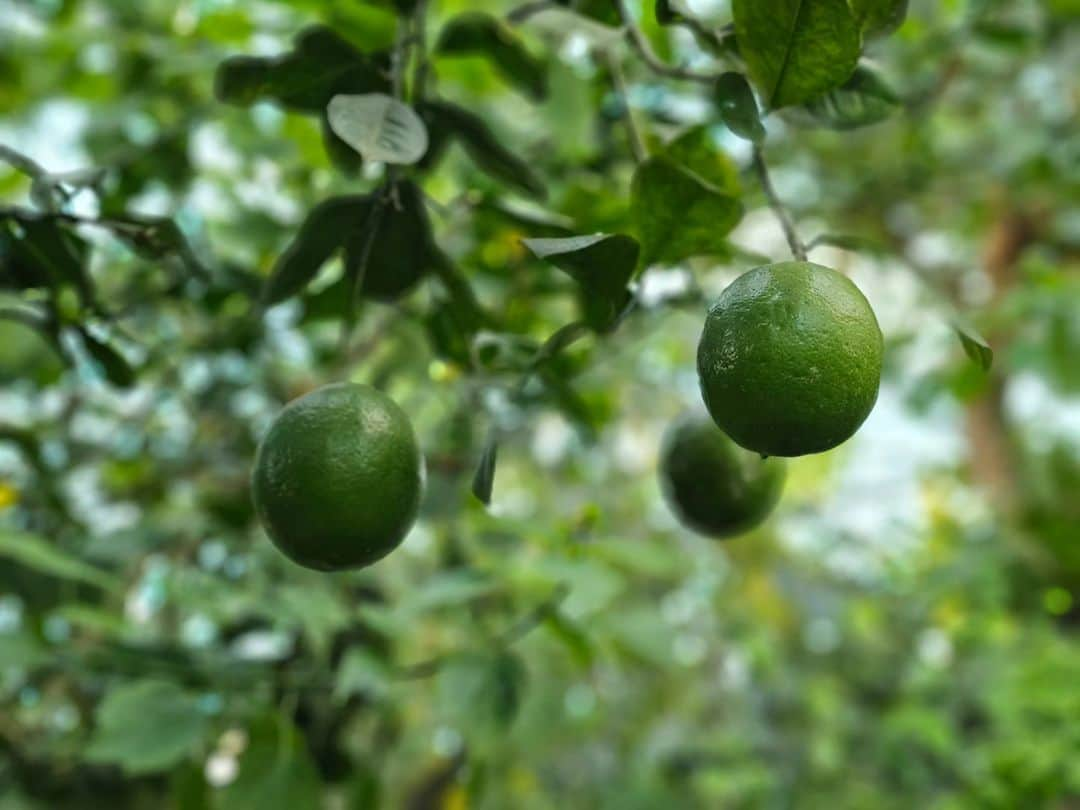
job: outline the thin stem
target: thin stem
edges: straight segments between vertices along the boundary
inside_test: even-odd
[[[627,33],[630,43],[650,69],[656,73],[671,78],[689,81],[694,81],[711,84],[722,74],[718,72],[700,72],[667,64],[654,52],[649,41],[630,13],[624,0],[615,0],[615,4]]]
[[[800,261],[805,261],[807,257],[807,251],[805,245],[801,242],[791,217],[773,187],[761,147],[754,147],[753,162],[763,190],[774,213],[779,221],[793,256]]]
[[[636,162],[640,164],[648,159],[648,151],[636,123],[630,101],[626,80],[616,54],[608,51],[607,55],[614,85],[620,99],[631,146]]]

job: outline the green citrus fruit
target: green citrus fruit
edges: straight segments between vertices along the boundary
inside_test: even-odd
[[[736,445],[706,416],[691,415],[676,422],[665,436],[661,457],[660,474],[662,489],[671,508],[685,525],[701,534],[721,538],[743,533],[761,523],[774,508],[779,499],[786,476],[786,462],[777,458],[765,459]]]
[[[423,487],[423,463],[416,437],[407,415],[388,397],[372,387],[353,384],[327,385],[292,402],[279,414],[258,448],[252,479],[253,500],[261,522],[277,547],[295,562],[310,568],[327,571],[368,566],[385,556],[402,542],[415,521]]]
[[[878,396],[883,358],[883,337],[871,306],[853,282],[834,270],[808,262],[788,262],[758,267],[737,278],[721,295],[708,314],[698,350],[698,368],[704,401],[716,424],[740,445],[766,456],[797,456],[824,451],[843,443],[855,433],[872,410]]]

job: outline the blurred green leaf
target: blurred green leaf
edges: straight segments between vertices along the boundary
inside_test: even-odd
[[[221,792],[222,806],[234,810],[319,810],[321,790],[319,776],[305,742],[290,720],[281,715],[269,714],[258,718],[249,726],[247,746],[240,758],[237,778]]]
[[[496,433],[492,429],[486,441],[473,478],[472,489],[473,495],[485,505],[490,505],[491,501],[496,469],[498,443]]]
[[[848,79],[855,67],[860,53],[860,39],[858,26],[845,0],[733,0],[733,10],[739,47],[767,108],[776,109],[804,102],[841,84]]]
[[[989,371],[992,366],[994,357],[993,349],[972,325],[962,318],[956,316],[951,323],[968,357],[984,371]]]
[[[311,209],[296,236],[278,260],[265,286],[262,297],[265,305],[270,306],[286,300],[302,291],[316,276],[327,260],[342,247],[349,233],[362,226],[371,210],[372,198],[366,194],[327,199]]]
[[[542,198],[546,196],[545,186],[529,165],[502,145],[488,126],[481,118],[457,105],[445,102],[427,101],[418,106],[418,111],[428,126],[431,144],[425,164],[432,165],[438,162],[446,148],[453,141],[459,141],[476,164],[493,177],[532,195]]]
[[[67,552],[45,538],[32,534],[11,529],[0,528],[0,555],[18,564],[53,577],[87,584],[106,590],[114,590],[119,588],[119,582],[111,575]]]
[[[515,653],[505,650],[492,653],[464,653],[451,657],[440,670],[437,679],[438,701],[447,717],[470,728],[505,730],[515,719],[521,702],[527,674],[523,663]]]
[[[106,340],[98,338],[85,329],[80,329],[79,334],[87,351],[93,360],[100,368],[109,382],[117,387],[126,388],[132,386],[136,380],[136,373],[132,366],[118,350]]]
[[[869,37],[882,36],[893,32],[902,24],[906,16],[908,8],[908,0],[849,0],[852,12],[864,36]]]
[[[900,107],[900,99],[875,69],[861,64],[843,85],[809,102],[801,109],[792,111],[797,120],[801,120],[803,112],[808,121],[817,125],[839,130],[853,129],[878,123],[892,116]]]
[[[488,58],[505,78],[534,99],[540,100],[547,96],[546,66],[544,62],[531,55],[524,44],[508,25],[498,18],[484,12],[473,11],[460,14],[452,18],[443,26],[434,51],[443,55],[480,54]]]
[[[550,262],[571,276],[580,286],[584,294],[586,319],[595,330],[603,332],[612,327],[629,302],[631,297],[627,287],[636,270],[640,250],[637,241],[626,235],[595,234],[597,235],[550,239],[523,239],[524,245],[539,258]]]
[[[120,685],[111,689],[96,711],[96,728],[84,755],[89,762],[118,765],[128,772],[134,774],[158,771],[173,767],[188,757],[204,744],[208,729],[207,719],[200,709],[198,698],[170,682],[145,680]]]

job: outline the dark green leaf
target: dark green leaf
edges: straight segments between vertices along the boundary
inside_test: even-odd
[[[848,79],[855,67],[860,53],[859,28],[845,0],[734,0],[733,11],[740,50],[768,108],[775,109],[804,102],[841,84]]]
[[[345,242],[346,276],[354,286],[362,270],[363,274],[360,292],[364,297],[386,301],[396,300],[406,294],[426,275],[436,269],[443,258],[435,242],[422,190],[412,181],[401,181],[381,204],[375,234],[369,239],[369,230],[354,225]]]
[[[697,176],[683,169],[666,157],[653,157],[637,168],[632,185],[631,212],[642,242],[643,259],[646,264],[662,261],[677,262],[698,255],[723,255],[727,254],[726,235],[738,224],[743,212],[742,205],[736,198],[724,193]]]
[[[144,773],[163,770],[177,765],[203,744],[208,730],[207,719],[200,710],[197,697],[184,691],[176,684],[160,681],[138,681],[113,688],[97,708],[94,734],[85,752],[86,759],[92,762],[120,765],[128,773]]]
[[[864,36],[868,37],[883,36],[896,30],[903,22],[906,16],[908,7],[908,0],[849,0],[852,12]]]
[[[472,494],[485,505],[490,505],[496,469],[498,443],[496,433],[492,428],[485,442],[480,461],[475,472],[472,484]]]
[[[673,8],[670,0],[656,0],[655,7],[655,16],[659,25],[670,25],[680,21],[684,18],[678,11]]]
[[[841,86],[807,103],[803,109],[791,111],[798,120],[807,119],[814,124],[838,130],[848,130],[881,122],[897,111],[900,106],[899,98],[874,69],[861,64],[850,79]]]
[[[105,340],[97,338],[84,329],[80,329],[79,332],[87,351],[96,364],[100,367],[107,380],[115,386],[123,388],[129,387],[136,381],[136,375],[134,369],[118,350]]]
[[[248,730],[248,744],[240,759],[237,779],[221,793],[221,806],[236,810],[319,810],[321,789],[317,770],[303,738],[287,718],[276,715],[268,715],[258,719]]]
[[[741,194],[741,186],[738,167],[724,151],[719,148],[708,126],[698,126],[687,131],[670,143],[664,150],[664,154],[681,167],[691,172],[722,193],[735,197]]]
[[[961,317],[955,317],[952,322],[953,328],[961,342],[964,350],[968,357],[984,371],[989,371],[993,363],[994,353],[992,348],[986,340],[974,327]]]
[[[743,75],[735,72],[727,72],[717,79],[714,91],[714,96],[723,122],[733,133],[756,144],[764,143],[766,132],[761,122],[757,104],[749,84]]]
[[[427,124],[431,141],[425,165],[431,165],[437,162],[451,141],[458,140],[473,160],[486,172],[497,179],[538,197],[546,197],[546,190],[543,183],[535,174],[529,165],[502,146],[486,123],[479,117],[459,106],[444,102],[426,102],[418,106],[418,112]]]
[[[544,618],[544,625],[567,649],[580,666],[587,668],[593,664],[595,656],[593,646],[583,629],[576,623],[564,616],[558,611],[553,611]]]
[[[511,651],[500,651],[495,653],[465,653],[452,657],[439,672],[437,687],[440,706],[450,718],[471,728],[505,730],[512,722],[520,705],[527,672],[519,657]]]
[[[613,324],[631,299],[627,286],[636,269],[640,250],[637,241],[626,235],[597,234],[567,238],[523,240],[525,246],[539,258],[549,261],[571,276],[579,285],[585,297],[586,318],[592,328],[598,331],[607,331]]]
[[[39,215],[31,213],[13,212],[0,215],[0,285],[21,288],[45,287],[55,290],[66,285],[76,290],[84,304],[92,305],[94,297],[93,287],[86,269],[86,262],[89,255],[89,245],[69,228],[50,215]]]
[[[390,89],[389,74],[389,59],[386,54],[364,55],[331,30],[322,26],[316,26],[304,30],[296,37],[294,50],[278,58],[246,57],[231,57],[220,64],[215,79],[215,91],[218,98],[225,102],[247,106],[261,99],[273,100],[290,109],[316,114],[322,113],[333,95],[386,92]]]
[[[372,197],[356,195],[332,198],[321,203],[311,210],[293,241],[279,259],[266,283],[262,297],[265,305],[270,306],[284,301],[300,292],[317,274],[326,261],[346,243],[349,233],[362,226],[371,209]]]
[[[547,86],[545,63],[531,54],[509,26],[498,18],[484,12],[466,12],[456,16],[446,23],[440,34],[436,49],[438,53],[447,55],[460,54],[482,54],[490,60],[504,77],[536,100],[546,98]]]

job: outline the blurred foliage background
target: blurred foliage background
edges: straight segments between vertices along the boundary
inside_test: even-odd
[[[750,168],[752,147],[722,125],[710,84],[658,74],[619,32],[616,3],[559,4],[545,11],[498,2],[319,3],[312,0],[0,0],[0,279],[0,808],[659,808],[663,807],[1080,808],[1080,140],[1080,6],[1073,0],[913,0],[902,28],[865,46],[864,65],[890,90],[771,114],[765,148],[775,184],[817,260],[851,274],[875,306],[887,340],[887,370],[878,407],[856,438],[832,453],[795,460],[782,506],[761,530],[721,545],[679,528],[662,502],[653,470],[664,426],[699,403],[694,355],[706,303],[740,272],[787,249]],[[448,142],[441,159],[410,170],[441,254],[425,277],[396,300],[345,301],[342,259],[331,259],[304,294],[267,308],[260,289],[313,206],[332,196],[374,191],[387,175],[333,141],[306,89],[261,87],[239,100],[214,76],[224,59],[288,54],[299,32],[324,24],[339,45],[315,44],[320,59],[343,47],[367,55],[372,86],[387,84],[400,11],[416,7],[410,92],[425,84],[429,127]],[[285,401],[343,378],[380,385],[412,415],[427,455],[428,490],[421,520],[401,549],[367,572],[326,576],[293,567],[265,539],[251,508],[246,481],[256,442]],[[746,215],[714,254],[656,264],[637,279],[634,309],[614,331],[567,332],[547,364],[532,366],[545,341],[576,320],[581,295],[572,278],[524,249],[521,238],[635,230],[627,107],[649,152],[700,126]],[[661,3],[671,25],[660,26],[652,2],[628,5],[660,63],[705,72],[734,65],[727,2]],[[501,59],[443,51],[438,34],[458,13],[480,10],[514,21]],[[486,509],[469,490],[489,435],[500,439],[493,501]],[[978,339],[956,340],[956,319],[975,325],[996,351],[991,370],[980,367]],[[39,259],[50,269],[43,281],[17,277]],[[417,247],[407,230],[384,261]],[[450,124],[444,103],[476,118]]]

